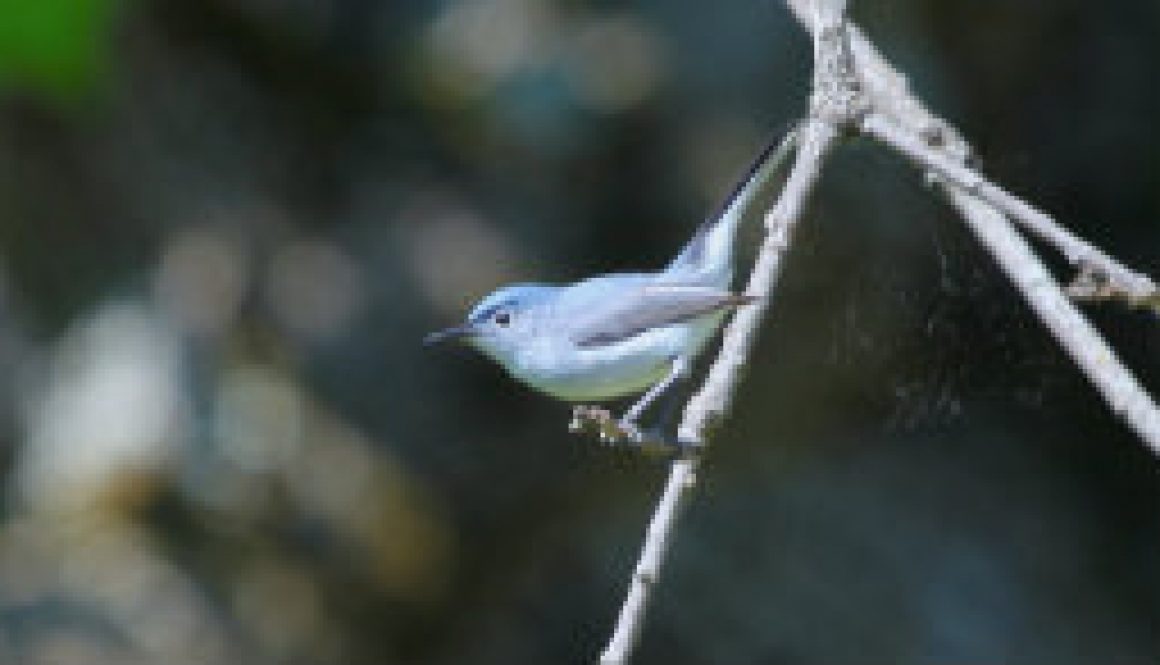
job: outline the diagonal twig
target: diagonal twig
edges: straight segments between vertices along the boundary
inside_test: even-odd
[[[858,128],[937,176],[943,191],[953,206],[1015,284],[1040,319],[1100,393],[1113,412],[1123,418],[1156,455],[1160,455],[1160,409],[1100,334],[1065,297],[1112,298],[1160,312],[1160,290],[1150,278],[1130,269],[1060,225],[1048,215],[999,187],[966,165],[972,152],[966,141],[949,123],[931,113],[910,90],[905,78],[891,66],[855,25],[847,29],[857,71],[872,111],[861,118]],[[1042,262],[1011,226],[1012,220],[1056,249],[1080,274],[1065,295]],[[810,31],[819,31],[810,0],[786,0],[792,12]]]
[[[932,171],[961,190],[985,202],[1034,235],[1054,247],[1075,268],[1100,276],[1105,288],[1120,294],[1129,301],[1146,302],[1150,299],[1155,299],[1160,291],[1151,279],[1127,267],[1086,241],[1074,235],[1045,213],[1003,189],[970,167],[932,147],[899,124],[881,115],[871,114],[863,120],[862,131],[880,140],[923,168]]]
[[[810,116],[799,131],[796,159],[776,203],[766,216],[766,236],[744,292],[757,297],[752,303],[739,309],[723,333],[720,351],[710,368],[702,387],[688,400],[678,431],[678,438],[686,443],[703,444],[711,427],[727,414],[768,306],[795,229],[821,173],[824,161],[843,129],[863,108],[863,99],[853,76],[846,41],[841,29],[844,1],[827,0],[818,4],[820,20],[833,31],[819,30],[815,37],[815,74]],[[628,659],[641,631],[650,594],[660,573],[683,502],[695,486],[702,447],[697,446],[672,464],[667,482],[648,527],[644,543],[612,635],[600,659],[601,665],[623,665]]]
[[[1106,341],[1069,300],[1042,262],[1012,226],[1008,218],[1021,221],[1025,227],[1059,248],[1067,259],[1077,265],[1095,267],[1122,288],[1145,298],[1157,289],[1149,279],[1123,266],[1093,246],[1065,231],[1048,216],[988,180],[976,171],[945,156],[897,124],[879,115],[869,113],[860,124],[863,131],[937,176],[949,200],[1026,300],[1040,319],[1101,395],[1113,412],[1124,420],[1144,441],[1154,454],[1160,455],[1160,408]]]
[[[720,350],[701,388],[690,400],[684,412],[678,435],[685,442],[703,441],[707,432],[727,411],[765,314],[794,230],[803,213],[806,202],[820,174],[824,158],[834,143],[838,133],[834,125],[812,119],[802,127],[797,156],[778,201],[766,217],[767,233],[745,292],[759,297],[751,303],[739,309],[725,330]],[[659,575],[683,501],[695,485],[700,456],[693,452],[673,461],[668,479],[649,525],[643,547],[612,635],[600,659],[601,665],[620,665],[626,663],[639,635],[650,593]]]
[[[930,112],[910,91],[906,79],[887,62],[860,30],[844,21],[845,0],[785,0],[793,13],[814,36],[815,64],[810,115],[801,132],[797,158],[775,207],[766,215],[767,232],[746,291],[759,299],[738,310],[723,336],[721,348],[700,390],[688,402],[677,434],[685,442],[703,443],[709,430],[727,413],[782,267],[782,261],[809,194],[818,180],[824,159],[842,132],[863,131],[932,172],[948,199],[1053,334],[1113,409],[1160,455],[1160,410],[1103,338],[1079,312],[1008,218],[1054,247],[1080,272],[1081,280],[1068,289],[1073,296],[1112,297],[1160,312],[1160,295],[1155,284],[1065,229],[1049,216],[998,187],[966,166],[972,149],[951,125]],[[628,659],[639,635],[650,595],[671,541],[682,503],[696,483],[699,456],[689,454],[675,461],[653,516],[613,634],[601,657],[601,665],[623,665]]]
[[[1069,287],[1067,294],[1078,300],[1118,300],[1132,307],[1148,308],[1160,314],[1160,288],[1148,277],[1132,270],[1068,230],[1043,212],[999,190],[990,192],[1007,203],[997,206],[1023,228],[1055,248],[1079,273],[1076,282]],[[858,75],[875,114],[907,130],[943,159],[962,169],[974,151],[956,129],[943,119],[931,113],[910,89],[907,79],[890,64],[857,26],[850,24],[848,33]],[[816,22],[811,0],[786,0],[791,12],[809,30],[813,31]]]

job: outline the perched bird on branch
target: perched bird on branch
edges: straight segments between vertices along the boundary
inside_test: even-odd
[[[466,342],[500,364],[511,376],[545,393],[570,402],[600,401],[638,393],[644,393],[611,428],[601,428],[605,438],[641,443],[647,440],[665,442],[657,427],[647,432],[637,425],[645,410],[688,375],[693,360],[717,331],[729,311],[752,300],[750,296],[731,291],[737,231],[748,205],[776,170],[793,142],[774,140],[759,154],[716,214],[707,219],[673,260],[658,272],[606,274],[567,285],[519,284],[503,287],[478,302],[463,324],[426,336],[425,345],[454,340]]]

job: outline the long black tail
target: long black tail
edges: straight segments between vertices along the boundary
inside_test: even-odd
[[[786,131],[780,132],[768,141],[749,166],[717,210],[700,225],[694,235],[668,267],[668,271],[704,270],[722,275],[726,284],[731,273],[733,240],[738,226],[745,210],[761,188],[784,162],[797,144],[799,127],[797,122]]]

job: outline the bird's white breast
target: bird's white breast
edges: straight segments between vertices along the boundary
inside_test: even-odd
[[[640,392],[664,378],[670,370],[674,357],[695,355],[709,338],[721,321],[723,314],[717,313],[693,321],[652,329],[613,343],[587,347],[578,346],[570,340],[555,336],[543,336],[525,345],[506,367],[513,376],[536,388],[561,399],[570,401],[603,400]]]

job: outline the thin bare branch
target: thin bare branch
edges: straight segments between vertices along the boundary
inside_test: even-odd
[[[1160,410],[1132,373],[1119,359],[1112,348],[1071,302],[1027,243],[1012,227],[1008,217],[1022,221],[1030,230],[1049,235],[1045,239],[1064,250],[1065,256],[1079,265],[1094,266],[1124,289],[1141,289],[1147,291],[1150,280],[1129,270],[1087,243],[1065,232],[1050,218],[989,181],[980,174],[941,155],[902,128],[880,116],[868,115],[861,125],[866,133],[899,152],[947,184],[944,188],[951,202],[1059,343],[1096,388],[1113,411],[1141,436],[1154,453],[1160,455]]]
[[[647,530],[644,545],[630,583],[629,590],[620,611],[614,631],[600,658],[600,665],[622,665],[626,664],[638,640],[650,594],[659,574],[683,502],[695,485],[700,458],[694,455],[677,459],[671,466],[667,482]]]
[[[1005,273],[1067,353],[1099,392],[1114,413],[1120,417],[1139,435],[1154,454],[1160,455],[1160,413],[1151,397],[1131,372],[1117,356],[1114,350],[1069,299],[1023,237],[1018,233],[1004,214],[984,201],[952,184],[940,183],[951,203],[960,213],[967,224],[996,260]]]
[[[707,430],[728,411],[762,321],[766,313],[794,231],[821,171],[823,161],[839,134],[831,124],[811,119],[801,129],[796,159],[777,202],[766,216],[767,233],[745,292],[759,297],[751,303],[739,309],[724,332],[721,348],[701,388],[690,400],[684,412],[678,435],[682,441],[692,443],[705,442]],[[650,593],[660,573],[682,504],[695,485],[700,458],[695,452],[673,462],[667,483],[652,517],[643,546],[613,633],[600,660],[601,665],[622,665],[627,662],[641,630]]]
[[[700,390],[688,402],[677,434],[683,442],[703,444],[714,424],[727,414],[782,268],[782,261],[807,200],[818,179],[824,159],[842,132],[860,128],[936,175],[943,191],[1037,314],[1109,404],[1160,456],[1160,410],[1109,346],[1072,303],[1006,216],[1055,247],[1088,279],[1072,285],[1073,294],[1085,289],[1093,296],[1109,294],[1145,306],[1160,308],[1156,285],[1066,230],[1044,213],[1018,199],[965,166],[972,150],[953,127],[930,112],[910,91],[906,79],[891,66],[857,28],[844,21],[845,0],[785,0],[794,14],[814,35],[815,67],[809,119],[801,130],[798,155],[778,201],[766,216],[767,232],[746,291],[759,298],[738,311],[724,333],[721,348]],[[700,457],[692,452],[674,462],[665,488],[658,503],[613,634],[601,658],[602,665],[624,665],[640,634],[650,593],[660,573],[684,499],[695,486]]]
[[[873,114],[864,119],[862,126],[864,132],[882,141],[923,168],[936,173],[959,188],[983,200],[1033,234],[1057,249],[1063,257],[1077,269],[1098,277],[1104,288],[1131,302],[1146,304],[1160,296],[1157,285],[1147,277],[1128,268],[1086,241],[1069,232],[1048,215],[998,186],[976,171],[931,146],[903,126],[882,116]]]
[[[782,266],[782,260],[790,244],[793,232],[820,174],[823,161],[837,137],[837,130],[830,124],[811,119],[802,129],[801,146],[794,166],[775,205],[766,215],[766,235],[745,292],[759,297],[753,303],[738,310],[724,333],[720,351],[699,391],[692,396],[686,408],[677,434],[682,441],[695,442],[704,441],[706,432],[728,412],[757,332],[769,306]]]

